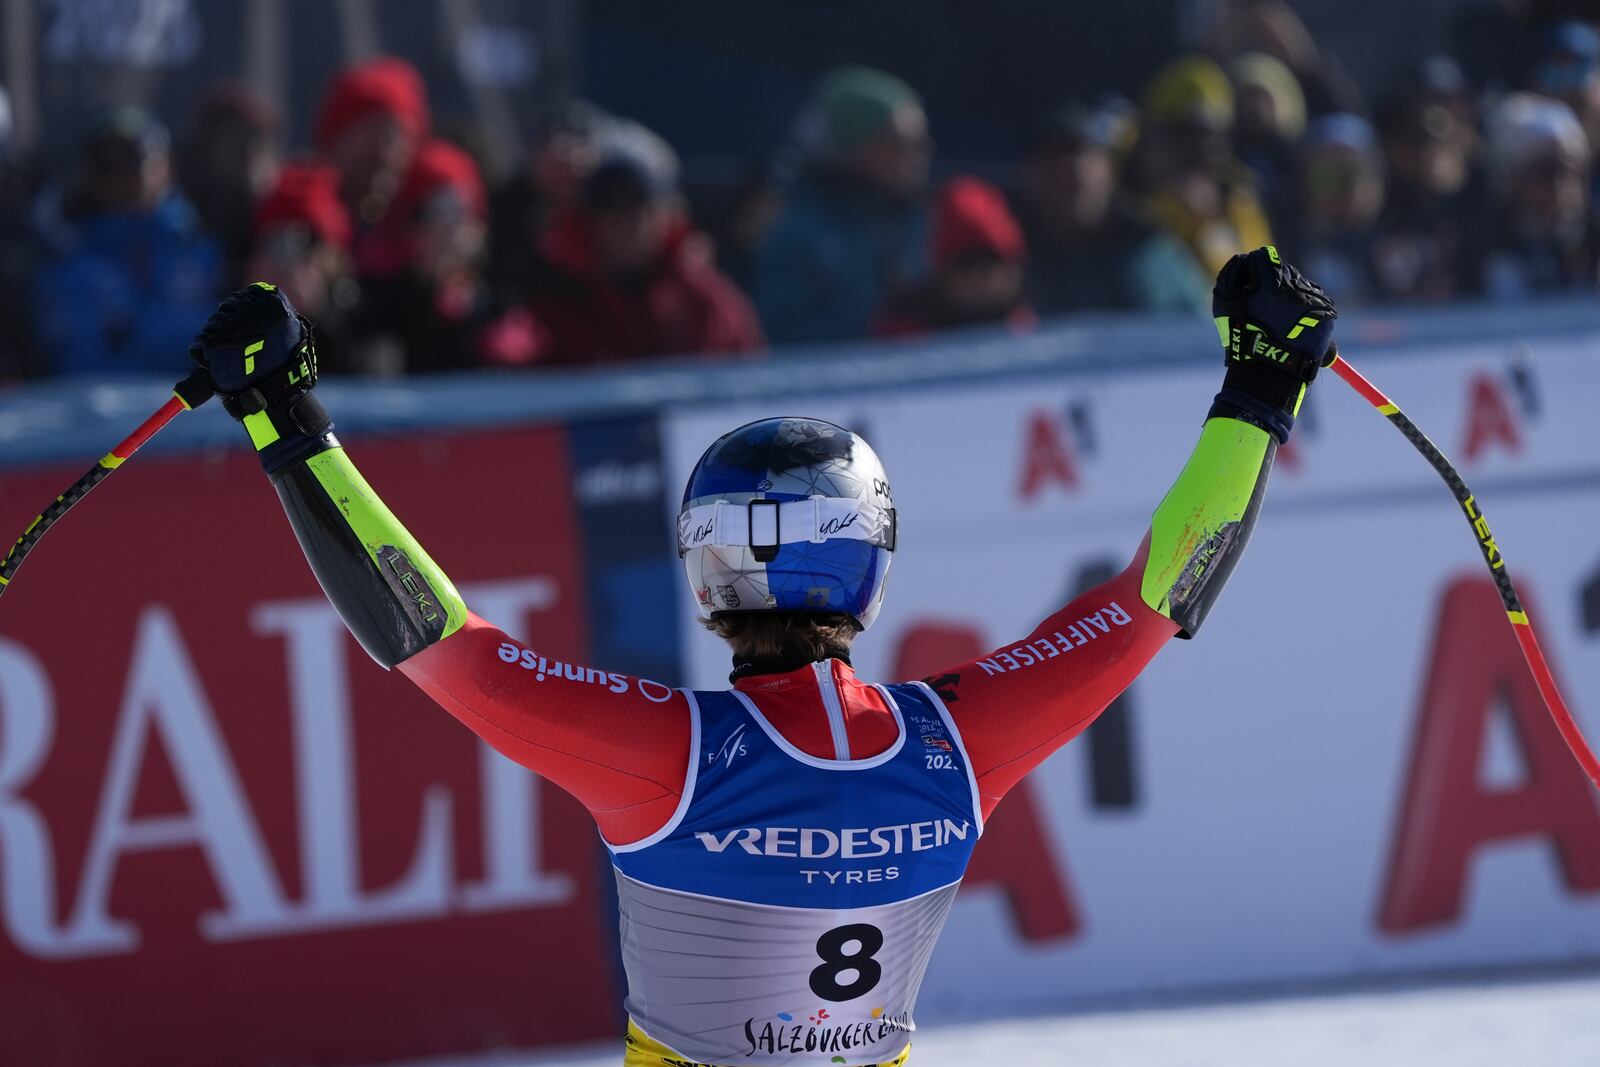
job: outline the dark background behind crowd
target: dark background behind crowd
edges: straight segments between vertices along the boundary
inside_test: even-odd
[[[1272,241],[1347,306],[1594,294],[1600,262],[1600,2],[1500,0],[1391,4],[1264,0],[1165,0],[1123,5],[933,0],[846,3],[757,0],[668,5],[637,0],[451,3],[445,0],[15,0],[4,7],[0,156],[0,382],[70,374],[171,373],[219,295],[249,279],[276,281],[317,324],[326,372],[389,376],[469,369],[590,366],[697,352],[734,359],[791,345],[917,335],[977,323],[1027,330],[1043,317],[1100,309],[1207,314],[1211,276],[1233,251]]]

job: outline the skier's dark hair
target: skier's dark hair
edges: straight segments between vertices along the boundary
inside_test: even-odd
[[[790,660],[804,662],[835,658],[848,659],[849,647],[860,627],[852,617],[842,613],[770,612],[720,613],[702,624],[730,644],[736,661],[757,662]]]

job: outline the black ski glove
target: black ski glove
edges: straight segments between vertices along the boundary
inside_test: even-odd
[[[258,281],[225,297],[189,349],[192,360],[208,370],[226,411],[244,424],[268,474],[322,448],[333,421],[311,391],[317,379],[317,356],[311,323],[297,313],[280,288]]]
[[[1338,312],[1323,290],[1282,259],[1271,245],[1232,257],[1219,273],[1213,295],[1213,309],[1228,368],[1210,415],[1226,415],[1259,425],[1284,443],[1291,430],[1307,385],[1314,379],[1318,370],[1332,361],[1332,327]]]

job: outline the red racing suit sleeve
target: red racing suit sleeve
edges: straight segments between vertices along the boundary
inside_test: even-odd
[[[606,839],[617,845],[641,839],[670,822],[684,790],[692,738],[685,696],[662,683],[549,659],[472,614],[459,632],[399,664],[399,669],[441,706],[499,752],[566,790],[587,807]]]
[[[1227,417],[1208,418],[1191,459],[1153,515],[1150,529],[1127,570],[1085,593],[1042,622],[1022,640],[929,678],[929,683],[941,695],[959,729],[977,782],[985,817],[1016,783],[1057,749],[1078,735],[1132,682],[1170,638],[1195,635],[1243,550],[1255,523],[1277,446],[1270,434],[1251,424]]]
[[[640,839],[669,822],[684,788],[692,730],[685,696],[659,683],[552,659],[515,640],[471,612],[445,574],[378,497],[330,434],[316,453],[270,475],[294,532],[322,587],[353,634],[380,665],[399,670],[498,751],[571,793],[589,810],[607,839],[618,844]]]

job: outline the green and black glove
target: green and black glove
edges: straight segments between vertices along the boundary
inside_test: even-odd
[[[282,291],[269,283],[256,282],[225,297],[190,347],[191,358],[208,371],[227,412],[243,423],[268,474],[332,443],[332,421],[322,404],[310,393],[317,379],[317,356],[311,323],[297,313]]]
[[[1332,328],[1338,312],[1321,288],[1283,260],[1271,245],[1232,257],[1220,271],[1213,294],[1213,310],[1227,365],[1223,389],[1217,396],[1210,415],[1225,415],[1258,425],[1283,443],[1290,433],[1308,384],[1314,379],[1318,370],[1332,361]]]

